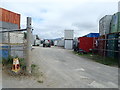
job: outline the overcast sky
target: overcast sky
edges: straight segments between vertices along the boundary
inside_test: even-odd
[[[95,33],[98,32],[99,32],[98,25],[99,19],[106,15],[112,15],[118,11],[118,1],[120,0],[18,0],[0,0],[2,2],[1,5],[4,8],[15,12],[21,14],[21,28],[26,28],[26,17],[32,17],[32,26],[34,29],[34,34],[38,34],[40,37],[41,38],[56,38],[63,37],[64,35],[64,30],[66,29],[70,29],[74,30],[74,36],[77,37],[82,36],[91,32]]]

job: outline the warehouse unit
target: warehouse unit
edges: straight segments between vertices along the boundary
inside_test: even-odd
[[[74,33],[73,35],[74,31],[72,30],[65,30],[64,33],[64,48],[67,49],[73,49],[73,41]]]
[[[110,33],[110,24],[112,19],[112,15],[108,15],[104,16],[104,17],[100,19],[99,24],[99,30],[100,36],[103,35]]]

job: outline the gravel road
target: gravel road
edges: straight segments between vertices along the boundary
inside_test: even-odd
[[[70,50],[66,50],[61,48],[55,47],[48,48],[38,47],[34,47],[34,48],[32,51],[32,55],[31,57],[32,63],[36,64],[39,68],[38,73],[41,73],[42,71],[43,75],[42,76],[38,76],[38,78],[30,77],[10,77],[3,72],[3,85],[1,85],[5,88],[45,88],[118,88],[118,68],[104,65],[98,63],[82,57],[76,55]],[[43,81],[43,83],[38,82],[40,81]]]

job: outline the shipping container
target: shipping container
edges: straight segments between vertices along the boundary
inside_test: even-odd
[[[54,46],[57,46],[58,45],[58,41],[56,39],[54,42]]]
[[[120,0],[118,3],[118,12],[120,12]]]
[[[112,15],[108,15],[104,16],[104,17],[100,19],[99,24],[99,30],[100,36],[103,35],[110,33],[110,24],[112,19]]]
[[[107,43],[107,50],[111,50],[112,51],[107,51],[107,57],[116,58],[118,58],[118,52],[115,51],[119,51],[119,47],[120,49],[119,44],[119,40],[117,40],[119,37],[120,37],[120,33],[114,33],[112,34],[108,34],[107,37],[108,38]],[[112,39],[112,40],[111,41],[111,39]],[[115,40],[115,39],[116,39],[116,40]]]
[[[99,37],[100,36],[99,33],[90,33],[84,36],[82,37]]]
[[[9,48],[11,47],[8,45],[1,45],[0,48],[0,58],[5,59],[7,59],[8,58],[10,53],[9,54],[10,50]]]
[[[20,29],[20,14],[15,13],[11,11],[1,8],[0,9],[0,13],[1,11],[0,17],[1,15],[0,21],[5,22],[16,24],[18,25],[18,29]]]
[[[79,42],[79,46],[78,44],[79,49],[83,50],[85,52],[90,52],[93,48],[94,50],[94,39],[96,38],[90,37],[80,37],[78,38]]]
[[[115,13],[112,17],[112,19],[110,29],[110,33],[120,32],[120,12]]]
[[[73,49],[73,40],[64,40],[64,48],[67,49],[71,49],[69,50]]]
[[[105,50],[104,49],[106,48],[105,41],[106,43],[105,39],[105,35],[103,35],[99,37],[98,40],[98,55],[103,56],[105,55]]]
[[[0,24],[3,31],[7,29],[7,30],[14,29],[18,29],[19,28],[18,24],[11,23],[2,21],[0,21]]]
[[[64,39],[73,39],[74,35],[74,30],[65,30],[64,33]]]

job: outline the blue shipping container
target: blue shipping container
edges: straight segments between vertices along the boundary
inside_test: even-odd
[[[0,46],[0,59],[3,58],[7,59],[9,56],[9,50],[7,49],[11,46]]]
[[[99,33],[90,33],[85,36],[87,37],[99,37],[100,36]]]

